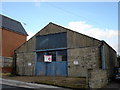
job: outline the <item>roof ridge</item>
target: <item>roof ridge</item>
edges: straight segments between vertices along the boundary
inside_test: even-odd
[[[28,36],[27,32],[26,31],[21,22],[20,22],[16,20],[1,14],[0,13],[0,17],[3,19],[0,21],[0,24],[2,24],[1,28],[2,27],[6,28],[14,32],[17,32],[22,34],[26,36]]]
[[[18,23],[22,23],[14,19],[4,15],[0,14],[0,16],[2,16],[6,18],[11,19],[13,21],[17,22]]]
[[[75,32],[79,34],[83,35],[96,40],[103,41],[98,39],[97,39],[88,35],[84,34],[81,33],[68,28],[54,23],[50,22],[49,24],[52,24],[62,28],[66,29],[70,31]]]

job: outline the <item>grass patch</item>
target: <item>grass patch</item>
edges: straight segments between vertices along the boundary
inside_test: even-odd
[[[12,74],[10,73],[1,73],[2,76],[10,76]]]

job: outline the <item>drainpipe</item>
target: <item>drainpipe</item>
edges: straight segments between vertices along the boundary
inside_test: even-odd
[[[105,70],[106,68],[106,62],[105,57],[104,46],[104,42],[103,40],[100,46],[100,53],[101,59],[102,69]]]

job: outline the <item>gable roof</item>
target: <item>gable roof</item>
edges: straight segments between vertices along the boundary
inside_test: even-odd
[[[67,31],[71,31],[79,34],[92,39],[99,41],[104,43],[115,52],[116,52],[110,45],[103,40],[96,39],[96,38],[83,34],[73,30],[67,28],[57,24],[50,22],[50,23],[43,28],[43,29],[49,25],[53,25],[58,27],[61,28],[65,29]],[[39,33],[41,31],[40,29]]]
[[[94,39],[96,40],[104,43],[115,52],[116,52],[108,43],[103,40],[100,40],[90,36],[83,34],[78,32],[64,27],[51,22],[48,24],[51,24],[59,27],[62,28],[66,29],[66,30],[74,32],[80,34],[89,38]]]
[[[68,32],[66,31],[70,32],[68,31],[74,32],[89,38],[99,41],[104,43],[109,47],[115,52],[116,52],[112,47],[103,40],[100,40],[89,36],[78,32],[67,28],[57,24],[51,22],[48,24],[39,31],[27,41],[25,42],[20,46],[16,49],[16,50],[20,48],[20,47],[25,45],[27,43],[32,39],[35,37],[41,35],[39,33],[44,30],[48,30],[44,28],[47,28],[48,27],[48,29],[52,30],[52,28],[49,28],[49,26],[53,25],[52,26],[53,28],[53,26],[63,29],[59,32],[57,33],[64,32]],[[57,30],[58,30],[58,29],[57,28]]]
[[[3,28],[11,31],[14,32],[27,36],[28,36],[27,32],[26,32],[21,23],[13,19],[12,19],[0,14],[0,28]]]
[[[62,28],[66,29],[66,30],[74,32],[80,34],[89,38],[94,39],[96,40],[104,43],[115,52],[116,52],[108,43],[103,40],[100,40],[90,36],[83,34],[73,30],[67,28],[54,23],[51,22],[47,25],[51,24],[59,27]]]

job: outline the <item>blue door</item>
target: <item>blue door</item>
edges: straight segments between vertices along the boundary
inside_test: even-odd
[[[67,61],[62,61],[60,62],[56,62],[56,76],[67,76]]]
[[[42,76],[46,75],[46,63],[42,62],[37,62],[36,65],[36,75],[42,75]]]
[[[46,71],[46,75],[49,76],[55,76],[56,66],[56,62],[51,62],[53,63],[46,63],[47,66]]]
[[[63,62],[53,62],[49,63],[41,62],[37,62],[36,67],[36,75],[49,76],[67,76],[67,62],[65,61],[61,61]]]
[[[49,76],[67,76],[67,57],[66,50],[61,50],[63,51],[56,51],[42,52],[37,53],[37,58],[38,56],[37,60],[36,65],[36,75]],[[44,55],[52,55],[52,62],[44,62]]]

